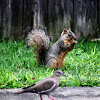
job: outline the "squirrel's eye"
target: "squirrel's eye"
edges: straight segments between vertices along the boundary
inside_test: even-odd
[[[71,36],[71,34],[68,34],[68,36]]]

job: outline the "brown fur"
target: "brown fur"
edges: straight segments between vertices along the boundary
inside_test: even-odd
[[[64,60],[68,52],[72,50],[74,47],[75,46],[71,46],[69,49],[63,52],[61,52],[57,59],[52,67],[52,69],[59,68],[64,66]],[[70,40],[65,40],[64,43],[67,44],[69,44],[73,42]]]
[[[30,32],[29,39],[29,46],[30,44],[33,45],[35,44],[36,46],[36,50],[38,51],[36,51],[38,63],[40,64],[41,62],[45,62],[43,63],[47,66],[45,67],[52,67],[52,69],[59,68],[64,66],[64,60],[68,52],[73,50],[74,47],[77,42],[78,41],[73,40],[76,38],[74,33],[70,30],[72,29],[67,30],[66,27],[61,34],[60,38],[51,46],[48,48],[49,41],[48,36],[46,36],[44,31],[40,30],[34,30],[32,34]]]

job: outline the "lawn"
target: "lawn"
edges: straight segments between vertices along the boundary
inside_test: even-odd
[[[34,56],[35,56],[33,53],[33,49],[31,46],[27,51],[24,40],[20,42],[16,41],[12,42],[10,41],[6,42],[4,41],[0,43],[0,88],[16,88],[25,87],[33,84],[38,81],[50,76],[53,75],[54,71],[49,68],[47,68],[43,65],[39,66],[38,65]],[[86,42],[83,40],[78,43],[73,50],[67,54],[65,61],[65,66],[59,70],[62,70],[66,75],[66,77],[63,77],[62,75],[61,79],[60,86],[71,86],[75,87],[82,86],[100,86],[100,41],[94,42]]]

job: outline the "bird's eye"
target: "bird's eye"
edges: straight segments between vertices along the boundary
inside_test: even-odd
[[[61,74],[61,72],[57,72],[60,74]]]

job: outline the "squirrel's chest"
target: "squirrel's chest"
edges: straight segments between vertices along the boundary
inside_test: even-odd
[[[57,59],[54,64],[53,68],[58,68],[64,66],[64,59],[66,55],[68,52],[69,51],[64,51],[66,52],[61,52],[59,56],[58,55]]]

